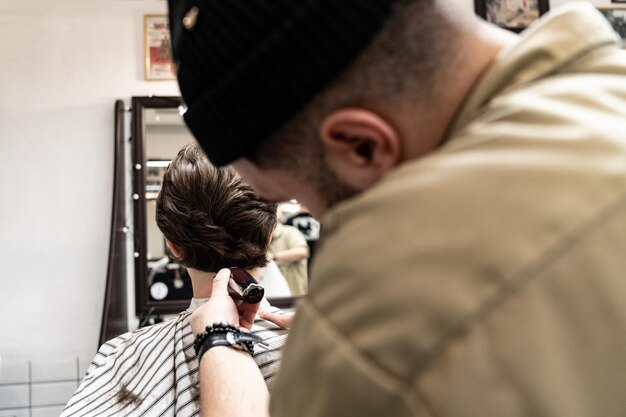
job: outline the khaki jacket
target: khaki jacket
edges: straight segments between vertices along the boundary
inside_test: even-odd
[[[444,146],[431,155],[399,167],[373,189],[337,207],[324,221],[324,233],[314,267],[309,296],[301,303],[271,400],[271,417],[420,416],[509,417],[533,416],[592,417],[626,417],[626,54],[620,50],[616,35],[592,6],[570,6],[557,10],[526,32],[519,43],[499,55],[460,111]]]

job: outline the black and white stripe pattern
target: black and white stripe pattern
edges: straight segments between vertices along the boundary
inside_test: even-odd
[[[203,302],[194,298],[189,309],[170,320],[121,335],[101,346],[78,389],[68,403],[60,417],[97,416],[199,416],[198,365],[193,346],[194,339],[188,320],[190,313]],[[256,345],[254,357],[269,388],[278,369],[288,331],[257,317],[252,332],[264,339],[265,345]],[[280,310],[270,306],[269,311],[281,314]]]

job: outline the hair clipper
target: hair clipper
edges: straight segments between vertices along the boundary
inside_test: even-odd
[[[237,267],[232,267],[230,268],[231,273],[229,285],[228,289],[229,295],[235,299],[239,299],[248,304],[257,304],[263,299],[264,293],[264,288],[246,271]],[[233,288],[232,282],[234,282],[238,288]]]

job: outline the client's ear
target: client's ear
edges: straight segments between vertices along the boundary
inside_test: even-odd
[[[342,181],[356,189],[363,190],[374,184],[400,162],[401,146],[397,131],[390,123],[381,116],[369,110],[357,108],[346,108],[331,113],[322,121],[319,134],[329,166]]]
[[[166,240],[166,244],[169,249],[173,255],[177,258],[180,258],[182,255],[182,250],[177,246],[167,239],[164,240]]]

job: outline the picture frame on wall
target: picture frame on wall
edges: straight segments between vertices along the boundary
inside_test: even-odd
[[[474,0],[475,10],[476,14],[480,16],[487,21],[509,30],[519,33],[549,10],[549,0]]]
[[[599,8],[599,10],[605,17],[609,22],[613,28],[621,37],[624,42],[626,42],[626,6],[621,8]]]
[[[171,40],[169,25],[169,20],[167,15],[164,14],[160,15],[144,15],[144,46],[145,68],[145,80],[152,81],[175,80],[176,76],[175,66],[172,55]]]

